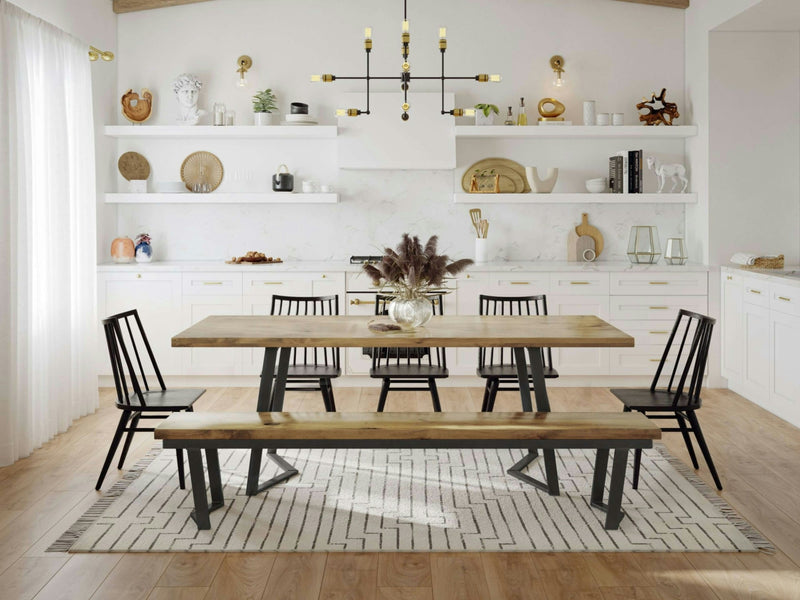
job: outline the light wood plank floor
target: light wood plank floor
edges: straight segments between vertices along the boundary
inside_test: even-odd
[[[76,422],[68,431],[16,464],[0,469],[0,597],[5,600],[102,599],[128,600],[314,599],[423,600],[543,600],[800,599],[800,431],[727,390],[708,390],[700,416],[725,486],[724,497],[777,545],[777,555],[751,554],[499,554],[397,553],[375,554],[46,554],[47,546],[98,498],[93,486],[118,417],[110,390],[101,390],[101,410]],[[620,405],[605,388],[551,388],[553,410],[620,410]],[[258,393],[249,388],[211,388],[197,405],[197,410],[252,410]],[[338,388],[335,395],[339,410],[372,411],[377,406],[378,390],[370,388]],[[441,388],[443,410],[479,410],[482,392],[479,388]],[[430,411],[430,398],[422,393],[402,392],[390,394],[387,411]],[[319,395],[297,392],[288,394],[286,410],[322,410]],[[127,465],[133,464],[153,443],[148,433],[136,436]],[[668,433],[665,440],[671,451],[689,463],[680,435]],[[511,392],[499,395],[497,410],[516,410],[519,396]],[[104,486],[109,487],[121,474],[112,470]],[[699,474],[711,484],[706,467]]]

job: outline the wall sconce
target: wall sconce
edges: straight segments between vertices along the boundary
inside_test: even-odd
[[[237,63],[238,67],[237,71],[239,74],[238,87],[246,87],[248,82],[245,76],[246,72],[251,68],[253,63],[251,57],[246,55],[242,55],[237,59]]]
[[[563,57],[559,55],[555,55],[550,58],[550,66],[553,70],[554,73],[553,82],[554,87],[563,87],[566,83],[565,71],[563,69],[565,61]]]
[[[90,61],[98,61],[96,60],[101,59],[106,62],[111,62],[114,58],[114,54],[110,51],[103,51],[93,46],[89,46],[89,50],[88,53]]]

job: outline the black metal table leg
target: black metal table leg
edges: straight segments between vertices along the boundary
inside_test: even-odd
[[[206,493],[201,450],[192,448],[187,450],[194,504],[194,509],[190,515],[196,523],[199,530],[210,529],[209,507]]]
[[[276,371],[275,370],[278,348],[266,348],[259,392],[258,408],[259,412],[281,412],[283,407],[291,348],[281,348]],[[260,473],[262,449],[253,449],[251,453],[246,490],[246,495],[255,495],[298,474],[297,470],[283,458],[277,455],[275,449],[269,449],[267,456],[285,471],[263,483],[259,484],[258,479]],[[273,375],[275,380],[273,388]]]
[[[224,500],[222,488],[220,467],[219,463],[218,452],[216,448],[205,449],[211,499],[210,512],[224,505]]]
[[[627,463],[628,452],[628,448],[617,448],[614,452],[612,471],[606,517],[605,525],[605,529],[610,530],[617,530],[625,514],[621,507]]]
[[[607,508],[604,502],[605,484],[606,479],[609,454],[609,449],[602,448],[597,450],[593,477],[593,481],[591,493],[591,506],[604,510]]]

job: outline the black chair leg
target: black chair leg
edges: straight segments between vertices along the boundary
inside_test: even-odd
[[[491,382],[491,388],[489,394],[488,404],[487,407],[487,412],[493,412],[497,394],[499,389],[500,379],[492,379]]]
[[[141,413],[137,413],[131,418],[125,441],[123,445],[117,468],[122,469],[126,457],[140,418]]]
[[[331,412],[330,403],[330,399],[327,388],[325,384],[325,379],[320,377],[319,383],[320,391],[322,396],[323,402],[324,407],[326,412]]]
[[[387,397],[389,390],[390,385],[390,381],[388,378],[384,378],[382,384],[377,411],[378,412],[383,412],[384,410]]]
[[[185,476],[183,454],[183,450],[180,448],[176,448],[176,455],[178,471],[179,483],[179,488],[183,490],[185,487]]]
[[[119,422],[106,457],[99,477],[95,489],[100,490],[106,474],[124,432],[124,429],[129,417],[128,411],[122,411]]]
[[[489,398],[491,383],[492,379],[487,379],[485,385],[483,399],[481,408],[481,412],[488,412],[488,408]]]
[[[441,407],[438,391],[435,379],[429,378],[428,380],[430,393],[432,398],[433,408],[434,412],[442,412]]]
[[[330,412],[336,412],[336,408],[333,389],[331,379],[325,379],[325,383],[327,387],[328,395],[328,400]]]
[[[642,451],[641,449],[636,449],[634,456],[633,478],[632,489],[638,489],[639,477],[641,463]]]
[[[714,481],[718,490],[722,491],[723,487],[720,480],[712,459],[701,429],[699,422],[693,410],[686,413],[691,426],[706,462],[711,472]]]
[[[695,470],[699,469],[699,465],[689,433],[689,431],[686,425],[684,418],[681,414],[675,414],[689,454],[694,468]]]

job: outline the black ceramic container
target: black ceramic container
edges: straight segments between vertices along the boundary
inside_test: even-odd
[[[272,190],[278,192],[292,192],[294,185],[294,176],[288,171],[288,167],[285,165],[280,165],[277,172],[272,177]]]
[[[292,102],[290,107],[291,114],[308,114],[308,105],[304,103],[298,102]]]

